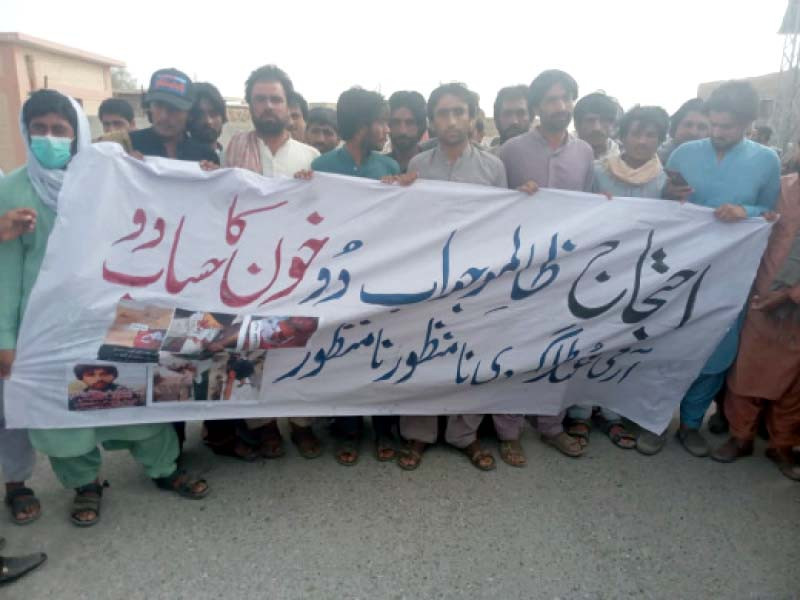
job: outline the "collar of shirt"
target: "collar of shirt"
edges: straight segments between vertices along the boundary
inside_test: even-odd
[[[747,138],[743,137],[738,143],[731,147],[726,150],[722,158],[724,159],[729,156],[734,156],[740,152],[745,148]],[[714,148],[710,138],[707,138],[712,149],[716,153],[716,149]]]
[[[568,132],[566,132],[562,143],[557,148],[553,149],[551,148],[547,139],[541,134],[539,125],[531,129],[530,134],[535,142],[541,145],[549,151],[553,155],[559,154],[570,145],[574,143],[575,137]]]
[[[358,173],[368,168],[375,159],[375,156],[380,154],[374,151],[370,151],[363,157],[360,165],[356,164],[355,159],[344,144],[336,151],[339,153],[339,157],[343,164],[345,166],[354,173]]]
[[[441,148],[441,144],[437,145],[433,150],[431,154],[431,163],[440,162],[448,167],[455,168],[456,165],[472,157],[475,151],[472,144],[468,143],[462,152],[462,153],[456,160],[451,163],[445,151]]]
[[[257,138],[261,151],[266,153],[268,157],[272,158],[280,153],[289,149],[289,146],[292,141],[291,136],[287,136],[283,143],[278,147],[277,151],[273,154],[271,149],[258,135]]]

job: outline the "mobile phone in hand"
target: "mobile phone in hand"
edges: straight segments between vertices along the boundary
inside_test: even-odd
[[[665,172],[670,180],[671,183],[675,186],[688,187],[689,184],[680,172],[672,170],[665,169]]]

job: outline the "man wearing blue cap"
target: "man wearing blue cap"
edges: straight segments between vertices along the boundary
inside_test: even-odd
[[[148,91],[144,98],[144,106],[151,124],[149,128],[130,132],[130,140],[134,150],[146,156],[156,156],[191,161],[207,161],[219,165],[219,159],[216,153],[208,146],[191,139],[187,133],[187,120],[195,99],[195,91],[192,82],[187,75],[177,69],[159,69],[152,75]]]

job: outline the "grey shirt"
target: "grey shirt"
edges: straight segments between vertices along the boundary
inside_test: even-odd
[[[507,187],[506,170],[501,160],[487,151],[479,148],[472,144],[468,144],[461,156],[453,164],[449,161],[446,155],[439,146],[416,155],[409,163],[408,170],[417,172],[420,178],[438,180],[487,185],[499,187]]]
[[[508,140],[501,148],[498,154],[505,166],[509,188],[516,188],[531,180],[535,182],[541,187],[590,192],[592,188],[594,155],[590,144],[569,134],[562,145],[553,151],[536,127],[529,132]]]

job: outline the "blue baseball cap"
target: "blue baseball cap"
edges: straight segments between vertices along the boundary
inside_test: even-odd
[[[156,70],[151,77],[150,85],[144,102],[160,101],[170,105],[179,110],[189,111],[194,103],[194,91],[192,81],[185,73],[173,68]]]

